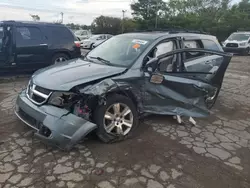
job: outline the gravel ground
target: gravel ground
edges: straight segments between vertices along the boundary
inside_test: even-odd
[[[162,116],[149,116],[141,122],[137,135],[132,139],[110,145],[101,143],[94,135],[90,135],[86,141],[79,143],[75,149],[68,153],[45,145],[33,137],[33,132],[13,115],[13,108],[17,94],[27,83],[28,77],[0,80],[0,188],[28,187],[41,188],[57,187],[106,188],[184,188],[250,188],[250,182],[250,93],[250,83],[249,79],[250,73],[249,57],[239,57],[235,56],[232,61],[226,75],[219,97],[210,117],[202,119],[196,119],[197,123],[196,128],[189,124],[179,125],[170,117]]]

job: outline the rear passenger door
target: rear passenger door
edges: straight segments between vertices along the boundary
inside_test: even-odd
[[[39,27],[33,26],[17,26],[16,29],[16,63],[18,67],[27,68],[37,67],[38,68],[46,63],[46,55],[48,48],[48,46],[46,42],[46,39]]]

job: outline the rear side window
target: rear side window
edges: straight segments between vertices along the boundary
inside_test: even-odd
[[[184,42],[184,47],[187,48],[204,48],[202,43],[201,40],[187,40],[185,41]],[[205,55],[203,54],[205,53],[197,52],[186,52],[185,51],[184,56],[185,61],[189,61],[200,57]]]
[[[47,27],[48,29],[47,33],[48,32],[51,39],[51,40],[55,41],[68,39],[66,40],[72,40],[74,39],[73,34],[69,31],[70,30],[64,27],[49,26]]]
[[[205,39],[206,40],[202,40],[202,42],[204,46],[205,49],[214,50],[221,51],[221,50],[218,46],[214,41]]]

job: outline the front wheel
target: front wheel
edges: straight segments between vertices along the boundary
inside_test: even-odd
[[[111,96],[107,98],[106,105],[104,105],[98,106],[96,110],[94,115],[94,119],[97,125],[98,125],[97,132],[98,137],[104,142],[107,143],[119,141],[123,140],[131,136],[135,130],[138,124],[138,114],[135,105],[132,100],[129,99],[129,98],[122,95],[117,95],[117,94]]]

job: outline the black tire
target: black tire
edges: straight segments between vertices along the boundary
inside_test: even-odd
[[[56,64],[56,60],[60,58],[62,58],[66,60],[69,60],[69,56],[63,53],[59,53],[55,54],[52,58],[52,62],[51,60],[52,64]],[[57,63],[59,63],[58,61]]]
[[[94,113],[94,120],[98,127],[96,131],[97,136],[104,142],[107,143],[112,143],[124,140],[132,137],[138,125],[138,113],[135,105],[131,99],[125,96],[116,94],[114,94],[107,97],[106,105],[102,105],[98,106]],[[106,110],[113,104],[115,104],[116,103],[122,103],[128,106],[130,109],[133,115],[133,122],[131,130],[125,136],[123,135],[119,135],[107,132],[104,127],[104,123],[103,121]]]
[[[215,103],[217,100],[220,90],[221,89],[218,89],[213,100],[208,103],[206,103],[208,109],[211,110],[215,104]]]
[[[248,56],[250,49],[248,48],[246,48],[242,55],[247,56]]]
[[[93,44],[90,45],[90,50],[94,49],[93,48]]]

